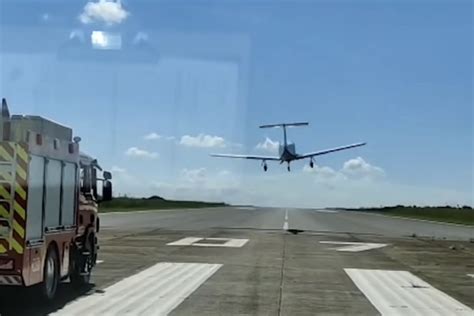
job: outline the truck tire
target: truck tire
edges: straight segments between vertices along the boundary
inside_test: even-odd
[[[59,266],[58,255],[56,249],[52,246],[50,246],[47,251],[47,253],[44,265],[43,274],[43,281],[40,286],[41,288],[41,296],[45,299],[49,301],[53,300],[56,294],[59,282]]]
[[[87,242],[86,251],[87,255],[80,253],[76,253],[75,256],[73,268],[70,277],[70,282],[74,287],[81,288],[89,285],[93,266],[95,265],[94,256],[93,252],[95,239],[94,241],[94,235],[90,235]]]

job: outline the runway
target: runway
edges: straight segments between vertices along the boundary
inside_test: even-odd
[[[68,284],[61,285],[62,295],[51,305],[41,304],[31,297],[26,304],[24,294],[20,305],[11,293],[2,293],[0,311],[1,315],[42,315],[52,313],[56,315],[159,315],[347,315],[351,314],[374,315],[472,315],[474,304],[474,280],[471,276],[474,272],[474,244],[469,241],[474,235],[474,228],[394,218],[369,214],[339,211],[240,207],[109,214],[102,214],[100,237],[101,243],[100,262],[93,275],[94,286],[79,294],[71,290]]]
[[[408,236],[433,237],[438,239],[469,240],[474,238],[474,228],[472,227],[415,220],[395,218],[381,215],[358,212],[330,210],[313,210],[303,209],[235,207],[237,208],[219,208],[180,210],[150,211],[108,214],[102,215],[101,220],[103,228],[116,228],[130,230],[156,228],[178,230],[201,230],[221,228],[230,229],[277,230],[283,229],[286,216],[289,229],[296,229],[311,232],[335,232],[361,234],[374,234],[389,237],[404,237]]]

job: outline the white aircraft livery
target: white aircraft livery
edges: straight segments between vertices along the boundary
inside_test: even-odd
[[[287,127],[304,126],[310,125],[308,122],[299,122],[297,123],[286,123],[263,125],[259,128],[283,128],[283,144],[280,143],[279,148],[279,156],[244,155],[224,154],[211,154],[212,157],[236,158],[256,160],[261,160],[264,171],[268,171],[267,161],[279,161],[281,164],[286,162],[288,171],[290,171],[290,165],[291,161],[299,160],[309,158],[309,165],[312,169],[314,166],[314,157],[317,156],[352,148],[366,145],[366,142],[357,143],[319,151],[306,153],[301,155],[296,153],[295,144],[287,141],[287,134],[286,129]]]

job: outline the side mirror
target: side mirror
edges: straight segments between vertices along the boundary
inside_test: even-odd
[[[112,175],[111,172],[105,171],[103,173],[103,178],[106,180],[110,180],[112,179]]]
[[[103,180],[102,197],[102,201],[108,201],[112,200],[112,182],[105,180],[104,182]]]

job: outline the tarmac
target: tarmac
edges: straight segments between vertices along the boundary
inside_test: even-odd
[[[219,208],[102,214],[101,221],[99,262],[94,272],[92,285],[81,292],[74,291],[68,283],[61,284],[59,297],[51,304],[40,303],[33,295],[34,291],[1,291],[0,296],[0,315],[7,315],[178,315],[457,315],[474,315],[474,227],[435,223],[347,211],[243,207],[224,207]]]

